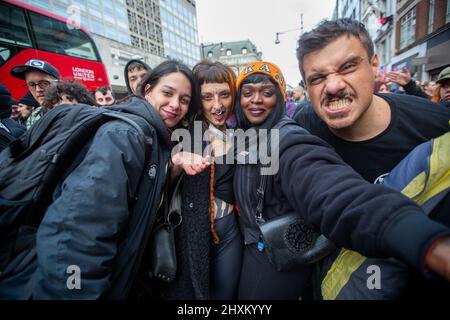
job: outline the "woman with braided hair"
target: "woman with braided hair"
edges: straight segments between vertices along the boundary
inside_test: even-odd
[[[237,287],[241,265],[241,260],[243,243],[237,224],[234,206],[233,180],[234,174],[234,164],[225,164],[225,156],[229,148],[227,142],[229,138],[226,133],[227,126],[226,121],[232,113],[236,95],[235,84],[235,75],[230,68],[218,62],[204,61],[197,64],[193,69],[195,79],[200,88],[201,111],[196,117],[196,125],[201,127],[202,136],[206,141],[202,142],[202,153],[210,156],[210,167],[202,172],[189,172],[182,180],[182,208],[183,222],[175,231],[178,264],[177,275],[173,284],[168,285],[165,291],[165,298],[172,299],[235,299],[237,295]]]

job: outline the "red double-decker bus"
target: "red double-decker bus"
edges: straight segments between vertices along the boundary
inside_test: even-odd
[[[0,5],[0,82],[8,88],[14,98],[19,99],[29,90],[24,85],[24,81],[11,76],[10,71],[15,66],[24,64],[31,59],[38,59],[47,61],[57,68],[63,79],[75,79],[80,81],[92,91],[101,86],[110,84],[106,71],[94,42],[86,29],[82,27],[78,27],[66,19],[15,0],[1,0]]]

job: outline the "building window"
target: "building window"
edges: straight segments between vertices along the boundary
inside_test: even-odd
[[[248,52],[246,47],[245,47],[243,48],[242,49],[242,54],[244,54],[244,55],[248,53],[246,52]]]
[[[86,7],[85,2],[84,0],[72,0],[72,4],[74,4],[80,8],[82,10],[86,11]]]
[[[386,41],[383,41],[381,44],[382,56],[381,62],[384,66],[385,65],[387,60],[386,53]]]
[[[404,48],[411,44],[415,41],[415,37],[416,15],[416,8],[414,8],[406,14],[401,18],[400,43],[400,49]]]
[[[387,42],[387,47],[386,52],[387,50],[387,57],[386,64],[387,66],[388,62],[390,62],[392,54],[392,50],[391,49],[393,34],[389,34],[391,35],[388,35]]]
[[[344,5],[343,12],[343,17],[346,17],[347,16],[348,6],[348,1],[346,1]]]
[[[105,24],[105,28],[104,31],[105,31],[104,35],[109,38],[115,40],[119,40],[118,38],[118,34],[116,29],[115,29],[114,25],[109,24]]]
[[[428,32],[429,34],[433,32],[434,17],[435,1],[436,0],[430,0],[429,5],[429,15]]]
[[[38,7],[39,8],[46,10],[48,10],[49,6],[49,4],[48,0],[34,0],[30,2],[32,3],[31,4]]]
[[[104,31],[104,27],[101,21],[102,20],[95,19],[93,18],[91,19],[92,23],[92,28],[94,32],[95,33],[100,35],[103,36],[105,35]]]
[[[446,23],[449,23],[450,21],[450,1],[447,1],[447,10],[446,19]]]

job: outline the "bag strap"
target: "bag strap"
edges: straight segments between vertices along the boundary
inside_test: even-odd
[[[127,123],[132,126],[138,131],[140,135],[144,136],[148,136],[150,134],[148,133],[146,134],[142,128],[136,122],[122,114],[121,114],[118,112],[112,112],[108,110],[103,114],[109,117],[121,120]],[[148,153],[146,153],[146,156],[148,156]]]
[[[0,121],[0,129],[6,130],[5,131],[9,134],[11,134],[11,132],[8,127],[4,124],[3,123],[1,118]]]
[[[125,122],[137,129],[140,134],[144,135],[143,129],[132,120],[122,115],[118,115],[114,113],[105,111],[106,112],[100,112],[94,116],[88,119],[72,133],[61,147],[58,153],[54,155],[50,161],[49,167],[42,179],[41,185],[45,185],[49,188],[40,188],[33,197],[35,201],[31,211],[26,216],[24,224],[37,227],[39,226],[52,199],[52,193],[48,190],[54,190],[58,183],[77,156],[80,149],[73,146],[79,147],[87,145],[102,125],[109,121],[117,119]],[[62,110],[56,113],[45,115],[52,117],[46,120],[47,125],[39,126],[37,131],[40,135],[44,134],[58,115],[67,112],[60,127],[60,131],[80,124],[76,122],[84,108],[74,107],[70,106],[70,111]],[[41,140],[38,136],[31,145],[25,151],[33,149],[37,142]],[[150,147],[146,143],[146,161],[150,152]]]
[[[264,203],[265,191],[267,184],[268,175],[262,175],[261,174],[259,187],[257,189],[257,204],[255,218],[258,225],[264,224],[265,220],[262,215],[262,212],[264,207]],[[267,148],[268,154],[271,150],[271,146],[270,148],[271,139],[269,135],[268,140],[268,146]],[[262,165],[261,167],[262,169],[266,166]]]
[[[260,183],[257,189],[257,204],[255,218],[258,225],[264,224],[265,220],[262,214],[264,206],[265,189],[266,189],[268,179],[268,175],[260,175]],[[276,129],[278,130],[285,126],[289,124],[296,123],[290,120],[288,121],[280,121],[270,130]],[[271,149],[271,134],[267,134],[267,153],[270,157]],[[270,167],[268,165],[260,164],[260,168]],[[279,141],[281,141],[281,134],[279,137]]]
[[[181,203],[182,205],[181,194],[181,189],[180,191],[181,182],[185,174],[186,173],[182,172],[178,179],[176,184],[171,193],[170,191],[170,183],[166,182],[164,189],[164,206],[163,211],[165,224],[170,224],[176,227],[180,225],[182,220]],[[174,223],[170,218],[173,213],[177,214],[179,216],[178,223]],[[170,175],[170,171],[168,174]]]
[[[40,119],[38,124],[31,127],[26,134],[23,139],[16,140],[11,148],[11,154],[13,158],[18,158],[23,154],[28,152],[29,150],[33,150],[38,143],[42,140],[47,132],[50,128],[52,123],[56,121],[62,114],[67,113],[74,112],[79,113],[74,110],[67,111],[67,107],[61,106],[60,107],[53,109],[49,111]]]
[[[17,139],[12,135],[10,130],[0,121],[0,151],[1,151],[9,145]]]

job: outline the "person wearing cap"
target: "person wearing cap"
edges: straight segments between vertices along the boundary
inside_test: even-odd
[[[25,84],[29,89],[35,100],[39,103],[40,107],[35,109],[27,120],[27,128],[31,127],[47,110],[41,106],[44,100],[45,92],[60,79],[60,74],[58,70],[49,63],[43,60],[31,59],[23,65],[17,66],[11,69],[11,75],[20,79],[25,80]]]
[[[447,67],[441,71],[436,82],[437,85],[432,100],[433,101],[440,104],[445,107],[450,108],[450,67]]]
[[[237,92],[236,115],[238,127],[245,130],[252,129],[261,134],[268,130],[267,136],[278,133],[278,138],[270,143],[271,150],[278,150],[279,157],[272,156],[272,163],[278,160],[278,170],[266,171],[266,190],[259,190],[262,173],[259,160],[255,164],[245,152],[236,165],[234,188],[240,223],[245,243],[239,290],[239,299],[297,299],[305,294],[305,289],[311,274],[311,266],[305,265],[290,271],[277,271],[268,258],[260,229],[261,219],[266,221],[294,212],[299,213],[306,223],[338,245],[361,253],[367,256],[381,257],[392,256],[421,270],[433,270],[450,280],[450,246],[448,242],[450,235],[450,229],[429,219],[420,207],[401,194],[382,185],[375,185],[366,181],[342,160],[328,144],[319,138],[310,134],[285,116],[285,81],[279,67],[263,60],[246,65],[237,80]],[[254,213],[260,206],[260,194],[263,194],[263,206],[261,217]],[[269,148],[260,146],[258,150]],[[274,127],[280,130],[273,132]]]
[[[363,24],[353,19],[340,19],[336,21],[325,21],[311,31],[302,35],[298,42],[297,56],[301,75],[305,82],[307,92],[313,107],[307,112],[300,113],[293,119],[311,133],[321,138],[331,145],[346,163],[370,183],[382,183],[385,177],[406,157],[419,145],[444,134],[449,131],[450,110],[435,104],[428,99],[407,95],[373,93],[376,72],[379,68],[379,61],[369,34]],[[439,217],[438,211],[447,217],[450,212],[450,200],[430,214],[431,217]],[[416,234],[415,227],[408,228],[404,227],[403,233]],[[418,279],[424,279],[420,274],[410,267],[411,274],[416,274]],[[385,290],[395,282],[385,283]],[[425,291],[418,290],[416,295],[421,296]],[[436,219],[444,224],[445,219]],[[381,290],[372,290],[373,295]]]

